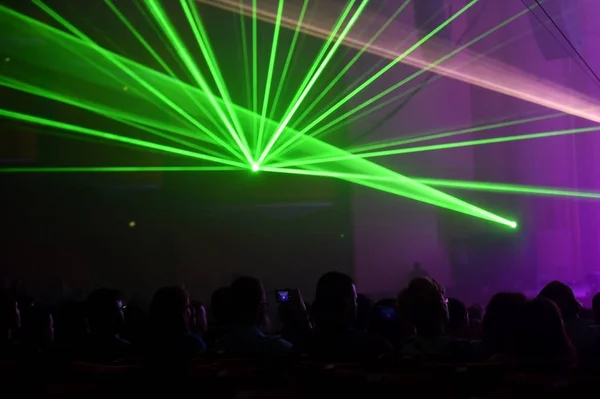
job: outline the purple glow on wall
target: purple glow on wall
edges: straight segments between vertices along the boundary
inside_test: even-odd
[[[508,196],[459,192],[472,202],[485,204],[505,214],[513,213],[521,222],[513,240],[500,240],[489,248],[487,267],[502,269],[480,274],[484,277],[510,275],[503,288],[535,292],[541,284],[557,279],[583,286],[576,291],[585,291],[589,275],[600,271],[600,201],[538,197]],[[491,234],[487,228],[475,228],[467,234],[459,221],[452,227],[442,224],[437,210],[356,188],[354,197],[355,219],[355,269],[360,291],[378,294],[397,292],[404,282],[413,261],[420,260],[432,274],[449,287],[460,285],[452,264],[458,257],[469,263],[469,248],[457,248],[455,242],[475,237],[481,238]],[[560,187],[578,190],[600,190],[600,166],[595,160],[600,149],[600,137],[594,133],[440,151],[386,159],[386,165],[415,174],[445,178]],[[443,78],[431,84],[416,97],[382,129],[376,133],[378,140],[396,137],[405,132],[445,131],[460,126],[478,125],[485,121],[502,119],[511,120],[552,113],[547,108]],[[548,32],[528,18],[521,18],[475,45],[474,50],[480,53],[507,42],[504,46],[490,56],[522,71],[597,99],[600,85],[572,54],[553,60],[546,60],[540,46],[560,46]],[[600,3],[585,1],[563,8],[561,12],[549,11],[560,27],[577,25],[580,33],[576,39],[582,54],[591,66],[600,70],[600,56],[594,47],[600,38],[600,28],[593,16],[600,14]],[[521,2],[488,2],[481,11],[474,10],[469,19],[458,23],[453,33],[454,39],[470,28],[469,40],[524,9]],[[590,126],[590,122],[570,115],[500,130],[498,136],[549,131]],[[406,76],[408,67],[397,67],[381,85],[387,87]],[[358,132],[375,123],[384,112],[354,128]],[[481,139],[485,132],[470,135]],[[454,140],[469,140],[469,135]],[[482,287],[489,282],[479,281]],[[521,285],[509,287],[517,281]]]

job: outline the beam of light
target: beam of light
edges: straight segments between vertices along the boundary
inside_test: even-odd
[[[261,171],[276,173],[297,175],[326,177],[344,180],[394,194],[397,194],[393,187],[388,185],[390,183],[399,183],[403,184],[407,183],[407,177],[399,174],[395,174],[387,175],[383,174],[379,175],[366,173],[351,173],[339,172],[317,169],[295,169],[271,167],[261,167]],[[469,203],[465,211],[472,216],[484,218],[516,229],[517,223],[485,211],[484,214],[479,214],[481,209]],[[402,196],[434,205],[454,210],[457,209],[448,206],[445,202],[445,198],[434,196],[426,199],[417,193],[406,194],[405,192]],[[444,197],[448,194],[443,194]],[[473,213],[468,212],[473,211]]]
[[[434,133],[422,135],[416,135],[411,137],[372,143],[347,149],[348,152],[357,156],[362,157],[364,152],[378,150],[385,148],[401,146],[425,141],[429,141],[457,136],[465,134],[487,132],[491,130],[521,125],[564,116],[566,115],[562,113],[554,113],[554,114],[525,118],[517,120],[507,121],[467,128],[444,132]],[[284,167],[299,166],[307,162],[321,163],[323,159],[322,155],[314,158],[304,159],[297,159],[281,165],[273,165]]]
[[[512,226],[514,222],[459,199],[427,186],[364,159],[354,159],[337,163],[328,169],[328,173],[360,173],[372,176],[382,176],[395,177],[394,181],[375,181],[363,179],[346,179],[351,182],[448,209],[508,226]],[[126,59],[113,55],[117,63],[109,62],[113,67],[130,76],[140,76],[141,81],[153,82],[151,87],[158,91],[164,91],[169,98],[185,98],[184,93],[189,90],[204,104],[224,100],[212,98],[202,91],[191,87],[170,77]],[[92,137],[136,145],[142,147],[211,161],[211,157],[140,140],[136,140],[54,121],[7,111],[3,111],[2,115],[8,118],[23,120]],[[316,139],[310,139],[299,153],[305,156],[313,156],[318,154],[349,155],[345,151]],[[259,116],[238,106],[231,105],[239,116],[245,118],[245,126],[250,126]],[[86,75],[85,71],[72,67],[69,74],[81,78],[86,82],[94,82],[93,78]],[[90,44],[70,37],[74,46],[78,45],[82,51],[87,48],[89,52],[98,53]],[[239,167],[249,167],[242,163],[218,159],[213,161]],[[282,132],[284,140],[298,132],[288,128]],[[55,57],[44,61],[55,66],[61,60]],[[279,124],[274,121],[267,121],[269,128],[275,129]],[[46,47],[41,50],[57,55],[55,49]],[[75,60],[67,55],[66,66],[72,64]],[[106,62],[105,56],[100,53],[95,56]],[[194,107],[194,104],[188,103],[181,106]],[[69,40],[64,38],[65,43]]]
[[[169,76],[178,79],[176,74],[143,36],[133,25],[113,2],[113,0],[103,0],[108,7],[126,27],[143,47]],[[205,114],[208,120],[216,127],[221,127],[219,125],[211,113],[206,110],[201,104],[197,104],[201,112]],[[188,92],[188,95],[193,102],[194,98]]]
[[[392,101],[409,94],[414,90],[418,90],[419,86],[415,87],[410,90],[384,102],[378,106],[371,106],[376,102],[429,71],[434,67],[450,59],[469,47],[496,32],[527,13],[527,11],[521,11],[510,18],[504,21],[447,54],[437,59],[424,68],[422,68],[374,96],[362,102],[357,106],[345,112],[325,125],[309,133],[308,136],[315,137],[327,133],[329,129],[334,129],[340,124],[346,124],[354,122],[358,119],[368,115],[380,108],[387,105]],[[469,64],[486,57],[484,52],[469,60]],[[308,129],[316,125],[315,121],[301,131],[307,133]],[[505,44],[503,43],[490,50],[493,51]],[[358,112],[368,107],[372,107],[361,113]],[[301,136],[300,141],[297,145],[301,144]],[[325,119],[320,117],[316,119]]]
[[[240,133],[243,136],[242,132],[238,133],[232,123],[235,124],[236,118],[232,111],[230,103],[226,100],[225,107],[230,115],[232,122],[228,119],[224,112],[220,107],[215,98],[216,98],[208,84],[182,40],[176,32],[165,11],[158,0],[147,0],[145,3],[151,13],[167,37],[173,45],[177,53],[188,69],[195,81],[203,91],[207,93],[214,110],[215,110],[243,154],[249,164],[253,162],[247,146],[242,140]],[[224,88],[218,83],[218,79],[214,79],[220,92],[224,99],[227,99],[224,94]],[[209,62],[209,68],[213,73],[214,71]]]
[[[213,50],[207,33],[200,15],[197,8],[194,0],[179,0],[182,8],[199,46],[222,99],[224,100],[225,107],[229,113],[232,122],[244,147],[250,154],[250,151],[247,140],[237,116],[230,105],[232,102],[226,83],[221,73],[218,62]]]
[[[429,186],[449,188],[458,190],[477,191],[540,196],[570,197],[592,199],[600,199],[600,192],[569,190],[567,189],[524,185],[488,182],[467,181],[443,179],[413,177],[413,180]],[[262,170],[276,173],[295,174],[313,176],[380,181],[392,181],[396,178],[387,176],[374,176],[363,174],[355,174],[308,170],[302,169],[293,169],[270,167],[266,167]]]
[[[4,7],[0,5],[0,16],[5,17],[1,28],[6,29],[9,25],[20,32],[18,36],[27,37],[33,32],[39,37],[52,41],[60,46],[73,47],[81,49],[81,44],[95,51],[153,95],[158,98],[165,104],[182,116],[189,122],[235,156],[240,157],[231,147],[171,100],[129,68],[123,61],[123,59],[101,47],[46,5],[40,0],[33,0],[36,5],[76,36],[79,40],[70,35]],[[53,60],[40,60],[45,67]],[[59,61],[57,55],[53,62]],[[77,49],[72,52],[77,55]]]
[[[265,124],[265,119],[267,116],[267,111],[269,107],[269,100],[271,92],[271,87],[272,83],[278,44],[281,25],[281,19],[283,14],[284,4],[284,0],[279,0],[279,3],[277,11],[277,15],[274,26],[273,35],[273,39],[271,44],[271,48],[264,92],[264,99],[263,97],[261,116],[259,124],[258,135],[256,141],[256,148],[255,150],[256,156],[259,156],[263,139]]]
[[[281,145],[278,151],[282,151],[296,140],[312,130],[317,125],[338,110],[381,77],[399,63],[405,59],[416,50],[428,41],[439,32],[463,14],[480,0],[472,0],[458,11],[406,50],[396,57],[384,67],[343,98],[330,108],[322,113],[309,124],[299,131],[298,136]]]
[[[340,34],[331,47],[328,53],[310,79],[306,84],[300,94],[293,100],[291,108],[287,111],[285,116],[260,156],[257,162],[259,165],[263,162],[298,109],[337,50],[342,43],[344,38],[350,31],[367,5],[369,0],[363,0]],[[348,12],[356,0],[351,0],[347,8]],[[342,21],[346,18],[341,18],[337,21]]]
[[[288,52],[279,80],[274,98],[272,107],[270,112],[268,118],[272,120],[277,108],[281,94],[283,93],[283,89],[292,61],[295,51],[304,18],[309,2],[308,0],[303,0],[303,4],[301,9],[298,20],[294,29],[294,33],[289,47]]]
[[[593,126],[584,128],[568,129],[546,132],[491,138],[487,139],[473,140],[451,143],[438,144],[423,146],[368,152],[356,154],[351,154],[345,157],[327,157],[307,159],[306,161],[293,161],[271,164],[270,166],[278,168],[297,167],[325,163],[337,162],[360,158],[370,158],[430,151],[441,150],[471,146],[502,143],[526,140],[554,137],[556,136],[578,134],[595,132],[600,131],[600,126]]]
[[[246,17],[244,13],[240,12],[239,14],[240,20],[239,18],[240,26],[239,24],[240,31],[241,45],[244,69],[244,79],[245,83],[246,105],[247,108],[252,108],[253,105],[252,100],[252,87],[250,73],[250,58],[248,48],[246,30]],[[240,3],[240,7],[243,5]]]
[[[416,180],[424,184],[436,187],[442,187],[460,190],[466,190],[504,193],[511,194],[534,195],[583,198],[588,199],[600,199],[600,192],[580,191],[557,188],[510,184],[485,182],[462,181],[425,178],[417,178]]]
[[[185,150],[137,139],[122,136],[111,133],[47,119],[21,113],[0,109],[0,117],[7,118],[66,131],[80,134],[109,141],[117,142],[177,155],[238,167],[246,167],[241,163]]]
[[[413,54],[402,61],[407,64],[420,69],[428,68],[434,73],[529,102],[595,122],[600,122],[600,103],[581,93],[549,82],[498,61],[482,57],[476,65],[469,65],[469,60],[477,55],[467,50],[460,51],[460,57],[455,56],[441,64],[435,64],[435,60],[453,51],[449,45],[440,41],[439,43],[430,43],[427,50]],[[369,53],[393,60],[399,55],[399,51],[393,49],[399,38],[415,34],[412,30],[399,22],[390,27],[389,34],[370,46]],[[333,5],[330,10],[321,10],[313,19],[308,19],[302,27],[304,33],[322,38],[328,35],[332,21],[337,13]],[[201,2],[235,12],[241,11],[238,3],[232,8],[230,0],[197,0]],[[269,22],[273,21],[273,6],[266,0],[260,4],[262,9],[257,13],[257,17]],[[345,46],[360,49],[369,39],[349,35],[345,40]],[[289,11],[282,23],[288,27],[295,22],[296,15],[290,6]],[[373,20],[377,20],[378,16],[370,15]],[[244,12],[248,12],[246,7]]]
[[[415,136],[397,140],[393,140],[377,143],[369,144],[347,150],[352,153],[358,153],[377,150],[383,148],[401,146],[426,141],[430,141],[445,138],[453,137],[466,134],[484,132],[497,129],[537,122],[561,117],[566,115],[562,113],[553,113],[555,114],[545,115],[502,122],[462,129],[445,132]]]
[[[144,173],[167,172],[224,172],[240,170],[241,169],[231,166],[45,166],[43,167],[33,166],[31,167],[0,167],[0,173],[8,174],[11,173]]]
[[[109,167],[105,166],[103,167],[0,167],[0,174],[37,173],[144,173],[167,172],[207,172],[230,171],[239,171],[240,168],[225,166],[200,166],[196,167],[188,166],[162,166],[158,167],[136,166],[125,166]]]
[[[156,129],[157,128],[182,136],[198,140],[197,136],[191,132],[171,126],[166,125],[135,115],[88,101],[78,101],[55,92],[19,82],[9,78],[0,77],[0,86],[9,88],[40,97],[70,105],[108,118],[128,125],[193,149],[213,156],[226,159],[224,155],[220,153],[186,140],[180,139],[172,134],[166,134]]]
[[[252,48],[252,109],[255,114],[258,114],[259,105],[258,98],[259,96],[258,89],[258,20],[256,17],[257,9],[258,9],[257,0],[252,0],[251,32]],[[256,132],[258,127],[259,120],[254,120],[252,127],[252,132]]]
[[[379,29],[373,36],[357,53],[351,60],[346,63],[344,67],[331,81],[316,99],[312,101],[310,105],[293,123],[293,128],[296,129],[306,117],[311,114],[312,111],[320,102],[332,89],[335,85],[343,79],[348,71],[353,67],[363,54],[367,51],[369,47],[378,37],[382,35],[387,28],[410,3],[411,0],[405,0],[398,8]],[[329,109],[333,107],[332,104],[325,109]]]
[[[271,149],[279,137],[281,127],[282,132],[287,126],[287,124],[291,118],[287,118],[293,107],[297,104],[300,97],[304,92],[306,88],[311,81],[327,53],[334,39],[350,12],[356,0],[352,0],[347,3],[338,17],[336,22],[317,55],[314,60],[305,77],[293,97],[293,99],[283,115],[284,121],[288,119],[284,126],[283,122],[277,129],[275,133],[268,142],[257,163],[260,164],[263,160],[263,154],[271,150]],[[257,10],[255,7],[253,17],[254,19],[256,16]]]
[[[398,101],[434,83],[445,76],[437,75],[427,81],[410,88],[385,100],[368,106],[368,108],[357,113],[353,112],[351,117],[347,117],[342,120],[339,118],[334,122],[328,123],[327,126],[317,129],[308,135],[315,137],[318,136],[322,139],[323,136],[336,131],[343,125],[348,126],[359,120],[366,117],[383,108],[392,104],[397,104]],[[534,31],[540,28],[540,25],[520,33],[494,46],[487,49],[482,53],[478,54],[470,60],[466,66],[470,65],[485,57],[489,56],[499,50],[529,35]],[[526,11],[521,11],[513,16],[473,39],[460,47],[470,46],[479,41],[494,33],[527,13]],[[379,61],[359,78],[356,80],[356,84],[372,74],[372,69],[382,61]],[[418,71],[411,75],[410,79],[414,79],[427,70]],[[396,90],[398,84],[389,90]],[[439,59],[435,61],[443,62],[443,60]]]

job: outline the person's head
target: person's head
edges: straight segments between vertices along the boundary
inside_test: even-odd
[[[483,306],[479,304],[474,304],[470,306],[469,306],[467,310],[468,312],[470,322],[473,324],[481,323],[484,317],[485,312]]]
[[[565,330],[558,306],[552,301],[544,297],[538,297],[523,304],[518,320],[518,326],[515,338],[514,353],[517,359],[527,363],[555,365],[569,365],[574,359],[574,350]]]
[[[594,295],[594,296],[592,300],[592,309],[594,321],[597,323],[600,323],[600,292],[599,292]]]
[[[558,307],[564,321],[569,321],[578,317],[580,309],[580,305],[576,299],[573,291],[570,287],[563,283],[558,281],[552,281],[545,286],[539,293],[538,297],[544,297],[554,302]]]
[[[448,302],[447,302],[449,318],[447,326],[447,331],[449,335],[457,337],[463,337],[467,331],[469,324],[469,320],[467,308],[465,304],[461,301],[455,298],[448,298]]]
[[[92,292],[88,297],[86,303],[86,310],[90,331],[93,333],[106,333],[111,334],[118,333],[124,321],[123,305],[119,291],[112,289],[99,289]]]
[[[405,299],[407,303],[410,315],[410,319],[418,335],[423,336],[435,336],[443,334],[448,320],[448,310],[441,286],[437,283],[428,278],[419,277],[412,280],[407,290]]]
[[[0,339],[11,339],[16,331],[21,325],[21,319],[17,301],[9,292],[3,291],[0,294],[0,333],[2,336]]]
[[[171,286],[159,289],[154,295],[150,304],[149,315],[150,333],[154,335],[163,336],[175,336],[188,333],[190,329],[190,322],[191,316],[189,296],[186,290],[179,286]]]
[[[526,302],[526,297],[521,293],[498,293],[492,297],[486,309],[482,325],[482,344],[485,350],[488,355],[505,354],[514,343],[518,324],[518,319],[521,309]]]
[[[23,313],[22,318],[22,340],[24,344],[39,348],[44,348],[50,345],[54,342],[54,321],[52,315],[47,311],[36,307],[32,307]]]
[[[400,291],[397,296],[396,300],[397,318],[397,324],[399,328],[401,336],[400,338],[407,338],[415,335],[415,328],[412,319],[412,306],[410,298],[410,293],[408,288],[407,288]]]
[[[223,325],[227,325],[231,320],[231,292],[230,287],[226,286],[225,287],[221,287],[214,291],[211,297],[210,304],[210,309],[212,317],[217,324]]]
[[[261,282],[256,278],[247,276],[237,278],[230,286],[230,298],[231,314],[233,323],[240,325],[246,325],[259,326],[267,322],[267,316],[268,302],[264,288]]]
[[[357,296],[356,287],[351,277],[345,274],[338,272],[330,272],[323,275],[319,280],[317,284],[316,295],[312,310],[315,318],[316,325],[320,328],[347,328],[352,326],[356,323],[357,313]]]

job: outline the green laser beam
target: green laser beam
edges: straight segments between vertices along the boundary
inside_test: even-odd
[[[274,26],[273,35],[273,39],[271,44],[271,48],[264,92],[264,96],[262,104],[262,109],[257,139],[256,142],[256,155],[259,156],[263,139],[265,124],[265,119],[267,115],[267,111],[269,106],[269,99],[271,92],[271,87],[272,83],[278,44],[281,25],[281,21],[283,14],[284,4],[284,0],[279,0],[277,10],[277,14]]]
[[[224,166],[201,166],[197,167],[183,166],[169,166],[151,167],[145,166],[141,167],[129,166],[107,167],[102,167],[0,167],[0,174],[35,173],[138,173],[161,172],[206,172],[229,171],[235,171],[240,170],[240,168]]]
[[[363,46],[351,60],[347,62],[340,72],[337,74],[315,100],[311,101],[310,105],[293,123],[292,127],[296,130],[301,123],[320,102],[346,74],[369,48],[384,32],[389,26],[411,2],[411,0],[405,0],[400,6],[377,31],[368,42],[363,45]]]
[[[323,60],[321,64],[314,73],[310,80],[306,85],[301,93],[294,102],[292,107],[287,113],[282,122],[263,151],[257,162],[259,165],[263,162],[283,131],[286,127],[312,88],[323,71],[358,19],[368,3],[368,0],[363,0],[356,11],[340,34]],[[353,4],[353,0],[352,2],[348,4]]]
[[[96,43],[40,0],[33,0],[34,4],[36,5],[80,39],[80,42],[84,43],[104,57],[113,64],[120,70],[125,73],[133,79],[139,84],[163,102],[181,115],[191,123],[237,157],[239,155],[213,133],[169,99],[149,84],[129,68],[114,54],[97,45]],[[36,31],[38,32],[45,27],[47,32],[55,33],[57,37],[65,38],[65,42],[76,40],[72,37],[37,21],[33,20],[4,7],[0,6],[0,12],[10,16],[16,16],[24,22],[27,22],[35,28],[41,28]]]
[[[197,66],[182,40],[177,33],[170,21],[165,11],[158,0],[146,0],[145,4],[167,37],[174,46],[177,53],[192,75],[195,81],[204,92],[208,94],[208,99],[236,143],[244,155],[249,164],[252,164],[252,158],[247,148],[242,141],[236,130],[223,111],[215,99],[215,96],[201,72]],[[229,102],[225,101],[225,106],[233,121],[235,121]],[[219,83],[216,83],[220,91]]]
[[[456,148],[509,142],[552,137],[564,135],[579,134],[600,131],[600,126],[574,129],[567,129],[555,131],[511,136],[458,142],[397,149],[368,152],[357,154],[353,154],[346,157],[336,157],[316,159],[311,161],[299,162],[287,162],[271,165],[272,167],[283,168],[291,166],[304,166],[314,164],[326,163],[338,161],[342,161],[355,158],[369,158],[405,154]]]
[[[289,146],[296,140],[337,110],[377,80],[396,65],[402,61],[422,45],[431,39],[435,35],[463,14],[480,0],[472,0],[449,18],[418,41],[384,67],[337,103],[331,108],[324,112],[298,133],[300,134],[296,137],[292,137],[290,142],[282,144],[280,150]]]
[[[428,185],[438,187],[452,188],[453,189],[503,193],[512,194],[537,195],[563,197],[571,197],[591,199],[600,199],[600,192],[580,191],[570,190],[558,188],[519,185],[500,183],[480,182],[449,180],[426,178],[416,178],[415,180]]]
[[[132,145],[160,151],[167,153],[189,157],[243,168],[245,165],[238,162],[223,159],[190,151],[180,149],[137,139],[130,138],[98,130],[78,126],[62,122],[55,121],[21,113],[0,109],[0,117],[8,118],[18,120],[25,122],[49,127],[82,134],[98,138]]]

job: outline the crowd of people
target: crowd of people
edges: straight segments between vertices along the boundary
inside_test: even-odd
[[[328,272],[318,280],[314,302],[308,305],[297,290],[290,290],[283,302],[277,304],[281,328],[274,332],[268,317],[269,300],[260,280],[252,277],[239,277],[229,286],[215,290],[208,306],[190,299],[183,287],[163,287],[155,293],[147,313],[125,306],[117,289],[100,289],[92,292],[84,303],[67,303],[54,309],[45,309],[30,298],[6,290],[0,294],[0,355],[4,364],[11,366],[21,362],[52,364],[68,362],[85,362],[104,365],[134,364],[150,369],[172,372],[188,365],[190,360],[213,356],[256,359],[301,358],[324,363],[399,364],[405,360],[441,363],[494,363],[517,369],[563,376],[575,368],[591,365],[600,360],[600,293],[593,299],[593,309],[583,309],[569,286],[557,281],[551,282],[534,298],[527,298],[521,293],[496,293],[486,306],[467,306],[457,298],[446,298],[444,288],[432,278],[417,275],[396,297],[373,302],[359,293],[351,277],[342,273]]]

